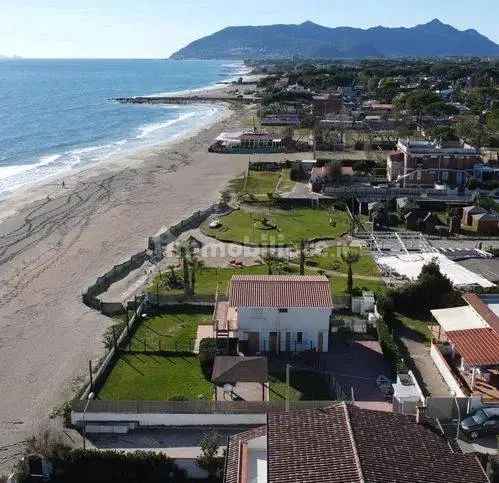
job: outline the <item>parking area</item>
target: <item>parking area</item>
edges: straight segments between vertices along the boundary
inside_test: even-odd
[[[379,375],[384,375],[391,379],[391,369],[389,364],[384,358],[379,342],[374,340],[361,340],[347,341],[337,340],[333,337],[328,354],[323,354],[326,370],[331,373],[339,384],[357,401],[387,402],[386,398],[376,385],[376,380]]]

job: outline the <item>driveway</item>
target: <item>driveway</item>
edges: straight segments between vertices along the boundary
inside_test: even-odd
[[[333,337],[328,354],[321,354],[325,361],[327,371],[331,373],[336,380],[349,395],[353,394],[355,401],[386,402],[386,398],[376,385],[376,380],[378,376],[383,374],[389,378],[391,377],[391,367],[384,358],[379,342],[374,340],[354,341],[348,343]]]
[[[412,369],[425,396],[444,397],[449,397],[450,393],[447,385],[442,378],[430,355],[430,349],[416,332],[410,330],[405,327],[401,327],[398,331],[398,335],[401,341],[406,347],[411,360],[406,361],[411,369]]]

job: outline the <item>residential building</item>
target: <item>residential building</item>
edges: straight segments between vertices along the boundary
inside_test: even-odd
[[[451,143],[444,144],[431,141],[404,139],[399,139],[396,152],[389,155],[387,159],[387,180],[395,182],[401,178],[402,185],[417,184],[432,185],[436,183],[451,184],[461,184],[466,180],[466,175],[472,173],[474,166],[482,162],[479,150],[467,144],[462,144],[455,145]]]
[[[297,410],[267,414],[267,425],[230,437],[226,459],[224,483],[324,483],[382,483],[393,482],[416,483],[426,482],[439,483],[487,483],[489,480],[475,455],[462,453],[458,446],[450,443],[421,420],[420,424],[413,416],[363,409],[351,404],[338,403],[322,409]]]
[[[328,114],[338,114],[342,112],[343,108],[343,103],[342,96],[338,94],[326,94],[322,95],[313,96],[312,100],[314,115],[319,116],[325,116]]]
[[[485,235],[494,235],[499,234],[499,215],[495,212],[489,212],[485,209],[478,206],[469,206],[464,208],[461,223],[461,228],[462,230]]]
[[[279,114],[270,114],[265,116],[261,121],[261,126],[287,126],[298,127],[300,124],[300,118],[299,114],[295,113],[281,113]]]
[[[266,132],[248,131],[237,131],[235,132],[223,132],[215,139],[215,143],[210,147],[210,151],[219,152],[242,152],[246,153],[273,152],[280,152],[284,146],[283,139]]]
[[[466,395],[473,395],[495,400],[499,400],[499,295],[478,295],[469,293],[462,296],[467,305],[444,309],[432,310],[432,314],[438,325],[438,330],[435,336],[437,343],[433,344],[431,352],[438,368],[449,386],[454,392]]]
[[[217,304],[216,312],[217,330],[218,335],[226,335],[228,330],[235,337],[239,338],[243,353],[251,354],[267,352],[296,352],[308,350],[327,351],[331,316],[333,307],[329,280],[324,276],[283,276],[279,275],[245,276],[232,276],[229,288],[228,301]]]

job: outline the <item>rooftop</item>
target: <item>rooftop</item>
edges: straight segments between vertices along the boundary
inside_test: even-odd
[[[487,324],[495,330],[499,335],[499,295],[489,295],[479,296],[476,294],[468,293],[463,296],[463,298]]]
[[[489,326],[472,307],[468,306],[459,307],[433,310],[432,309],[431,313],[441,327],[445,332],[484,328],[489,328]]]
[[[425,425],[415,423],[414,417],[365,409],[343,403],[337,403],[327,408],[275,413],[269,413],[267,427],[259,428],[252,434],[247,432],[230,439],[225,483],[240,483],[240,455],[241,441],[250,441],[267,434],[267,474],[269,483],[301,482],[306,483],[380,483],[395,482],[416,483],[428,482],[437,483],[487,483],[488,479],[474,455],[465,455],[448,445],[447,440]]]
[[[382,255],[377,258],[377,263],[401,275],[405,276],[410,280],[416,280],[421,272],[424,265],[435,259],[439,265],[441,272],[449,278],[455,286],[463,286],[478,285],[485,288],[494,286],[494,284],[485,278],[479,275],[474,273],[440,253],[426,253],[414,254],[391,255]]]
[[[234,384],[237,382],[254,382],[265,383],[268,379],[268,366],[266,357],[252,357],[230,356],[215,356],[212,374],[212,381],[217,384],[224,384],[229,383]]]
[[[493,366],[499,364],[499,336],[492,328],[476,328],[471,329],[446,332],[447,339],[455,346],[457,351],[468,365],[473,366]]]
[[[234,307],[293,308],[332,308],[332,301],[329,280],[324,276],[311,276],[251,275],[245,276],[241,275],[232,277],[229,290],[229,306]]]

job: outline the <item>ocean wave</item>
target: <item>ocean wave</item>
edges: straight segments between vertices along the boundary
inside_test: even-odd
[[[0,167],[0,180],[5,180],[12,177],[35,170],[41,167],[50,165],[51,164],[58,160],[62,156],[60,154],[43,156],[39,160],[39,161],[33,164],[16,165],[6,166]]]
[[[155,132],[159,130],[167,128],[190,118],[194,117],[199,112],[193,111],[188,113],[180,115],[180,116],[174,119],[163,122],[154,123],[143,126],[139,128],[139,134],[136,139],[143,139]]]

